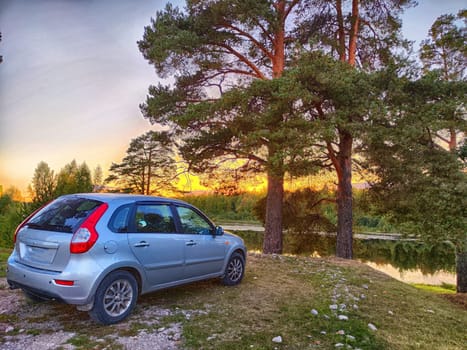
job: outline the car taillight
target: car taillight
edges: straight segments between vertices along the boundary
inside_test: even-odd
[[[73,254],[79,254],[87,252],[94,245],[98,238],[98,234],[95,228],[95,226],[99,220],[108,208],[108,203],[103,203],[93,211],[93,213],[84,221],[73,235],[70,245],[70,252]]]
[[[13,243],[16,243],[17,235],[20,230],[24,227],[33,216],[50,203],[50,201],[48,202],[37,209],[35,210],[20,223],[16,229],[14,234]]]
[[[72,280],[64,280],[54,279],[54,282],[59,285],[68,286],[72,286],[74,285],[74,281]]]

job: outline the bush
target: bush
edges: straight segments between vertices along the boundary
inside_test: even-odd
[[[16,228],[21,222],[24,218],[21,208],[22,208],[22,204],[19,202],[13,201],[9,195],[6,194],[0,197],[0,247],[11,248],[13,247],[13,240],[14,232]]]
[[[238,195],[228,196],[216,194],[211,194],[196,196],[186,196],[181,199],[197,207],[205,213],[212,219],[216,221],[249,221],[256,222],[257,220],[254,214],[253,208],[263,195],[251,193],[244,193]]]
[[[303,234],[317,232],[336,232],[335,224],[328,217],[324,210],[328,208],[329,194],[327,191],[314,191],[310,189],[305,189],[292,192],[286,192],[284,196],[283,215],[283,227],[292,233]],[[266,198],[262,198],[258,203],[255,208],[256,215],[261,222],[265,223],[266,202]]]

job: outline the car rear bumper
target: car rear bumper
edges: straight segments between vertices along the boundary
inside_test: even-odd
[[[7,281],[11,288],[20,288],[40,297],[56,300],[69,304],[82,305],[90,303],[93,299],[90,293],[92,289],[90,285],[87,281],[95,281],[96,275],[92,276],[92,272],[85,274],[81,273],[76,277],[71,277],[69,273],[63,272],[57,272],[39,269],[27,266],[17,262],[11,256],[8,261],[7,272]],[[73,285],[70,286],[57,284],[57,280],[73,281]]]

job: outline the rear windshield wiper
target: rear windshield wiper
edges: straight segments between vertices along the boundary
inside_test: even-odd
[[[67,225],[59,225],[45,224],[31,223],[26,224],[29,228],[36,229],[53,231],[62,232],[72,233],[72,227]]]

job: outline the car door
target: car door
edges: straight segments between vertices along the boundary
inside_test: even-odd
[[[129,228],[128,237],[129,244],[135,256],[144,268],[148,283],[151,289],[157,286],[179,281],[183,279],[185,239],[183,235],[177,234],[172,210],[170,205],[161,203],[137,203],[135,207],[132,223]]]
[[[191,207],[178,205],[177,204],[176,209],[179,219],[180,231],[185,237],[185,278],[188,279],[211,275],[220,273],[223,267],[226,249],[224,237],[214,235],[215,228],[210,221],[199,212]]]

